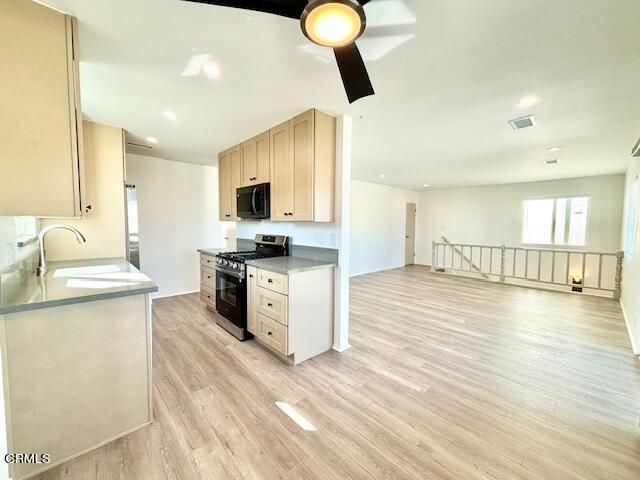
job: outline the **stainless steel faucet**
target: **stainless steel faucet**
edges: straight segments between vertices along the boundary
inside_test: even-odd
[[[38,237],[40,252],[40,265],[38,269],[38,275],[43,277],[47,270],[46,262],[45,258],[44,241],[45,235],[49,232],[55,229],[65,229],[70,231],[74,233],[79,244],[80,243],[85,243],[86,241],[85,237],[76,229],[70,226],[58,224],[53,224],[48,226],[47,226],[40,231]]]

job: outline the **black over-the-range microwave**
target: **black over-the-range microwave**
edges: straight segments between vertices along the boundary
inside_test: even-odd
[[[262,184],[238,188],[236,192],[237,208],[237,216],[241,218],[254,219],[266,219],[270,218],[270,183],[264,183]]]

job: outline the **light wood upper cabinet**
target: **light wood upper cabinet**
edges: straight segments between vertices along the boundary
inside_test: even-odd
[[[313,207],[314,171],[314,111],[310,110],[290,120],[291,140],[291,159],[289,180],[292,194],[290,204],[288,208],[289,220],[298,221],[313,221],[314,217]]]
[[[0,180],[0,215],[26,215],[58,217],[78,217],[83,215],[85,187],[84,182],[84,160],[82,150],[82,124],[80,106],[77,53],[78,45],[74,19],[35,2],[23,0],[1,0],[0,8],[0,61],[6,74],[0,75]]]
[[[239,221],[240,219],[237,215],[237,201],[236,199],[237,195],[236,191],[241,185],[241,177],[240,146],[236,146],[229,151],[230,176],[231,180],[231,221]]]
[[[334,221],[336,125],[335,118],[315,110],[310,110],[296,117],[272,130],[271,139],[272,143],[271,206],[271,221],[304,221],[329,222]],[[273,147],[274,135],[281,135],[287,131],[288,152]]]
[[[229,160],[229,151],[224,151],[219,154],[218,161],[219,189],[219,217],[221,221],[230,221],[232,212],[231,207],[231,172]]]
[[[285,221],[289,220],[289,209],[292,197],[291,193],[292,183],[290,179],[291,167],[290,156],[290,123],[288,121],[274,128],[270,132],[271,168],[271,220],[276,221],[280,220]]]
[[[240,145],[220,154],[221,220],[238,220],[236,213],[236,188],[269,182],[271,199],[271,221],[303,221],[330,222],[334,220],[336,130],[336,118],[313,109],[299,115]],[[231,195],[230,203],[226,204],[228,195],[227,188]],[[222,165],[225,161],[229,163],[228,170]],[[223,205],[230,205],[227,210]]]
[[[269,132],[265,132],[240,145],[241,186],[249,186],[269,182],[270,174]]]
[[[240,220],[237,216],[236,189],[240,186],[241,174],[241,164],[240,160],[241,154],[241,146],[236,146],[219,154],[218,159],[219,189],[219,219],[222,221],[236,221]]]

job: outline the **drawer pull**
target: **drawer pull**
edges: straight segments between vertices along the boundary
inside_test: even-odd
[[[268,303],[267,306],[271,308],[273,308],[273,307],[272,303]]]
[[[209,279],[212,277],[209,275],[207,275],[207,278]]]
[[[268,336],[272,336],[272,332],[270,330],[268,333],[267,331]]]
[[[254,278],[253,274],[251,274],[250,273],[249,278]]]

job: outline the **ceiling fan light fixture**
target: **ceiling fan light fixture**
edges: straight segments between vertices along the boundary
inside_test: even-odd
[[[301,28],[307,38],[318,45],[336,48],[351,44],[361,35],[365,28],[366,20],[364,9],[356,0],[312,0],[305,8],[301,17]]]

